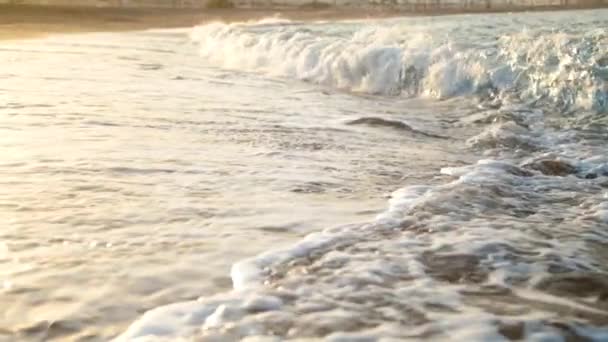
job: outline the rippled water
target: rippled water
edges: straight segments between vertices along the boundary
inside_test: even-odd
[[[79,340],[188,339],[213,340],[323,338],[337,341],[427,339],[474,340],[576,338],[608,340],[608,254],[604,251],[608,237],[608,120],[608,11],[466,16],[329,23],[299,23],[276,20],[230,25],[216,23],[185,30],[76,35],[0,44],[0,173],[0,214],[7,222],[0,230],[0,340],[75,339]]]

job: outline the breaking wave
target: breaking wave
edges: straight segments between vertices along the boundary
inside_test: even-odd
[[[208,62],[224,68],[261,72],[275,76],[287,77],[350,91],[386,95],[421,96],[441,99],[472,94],[495,101],[516,100],[531,104],[540,102],[564,110],[580,108],[603,112],[608,109],[608,30],[604,28],[574,32],[525,31],[497,36],[492,43],[474,44],[444,35],[436,35],[431,31],[403,25],[379,25],[354,28],[305,27],[272,22],[264,25],[252,25],[215,23],[197,27],[192,34],[192,39],[200,45],[201,56]]]
[[[298,338],[321,338],[331,341],[374,341],[386,338],[398,339],[513,340],[559,339],[564,336],[577,339],[602,341],[608,338],[608,260],[605,253],[592,253],[608,242],[608,194],[605,177],[608,173],[608,159],[593,157],[574,163],[543,157],[518,164],[486,159],[467,167],[445,168],[442,172],[455,178],[452,182],[436,187],[416,186],[400,189],[393,194],[388,210],[370,224],[338,227],[312,234],[292,247],[269,252],[233,265],[232,276],[235,290],[230,293],[189,303],[181,303],[149,311],[118,340],[135,340],[152,336],[159,339],[196,338],[203,340],[233,341],[246,339],[276,341]],[[605,176],[583,181],[578,177],[591,169],[602,169]]]

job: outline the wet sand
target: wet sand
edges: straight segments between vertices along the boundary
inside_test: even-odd
[[[124,8],[55,7],[0,5],[0,40],[31,38],[56,33],[69,33],[111,31],[123,31],[140,30],[152,28],[165,28],[188,27],[211,21],[220,21],[229,22],[253,20],[274,16],[295,20],[330,20],[375,18],[420,15],[437,15],[461,13],[486,13],[512,11],[539,10],[559,10],[564,8],[508,8],[487,10],[478,8],[457,10],[433,9],[402,10],[387,8],[319,8],[307,7],[280,9],[158,9]]]

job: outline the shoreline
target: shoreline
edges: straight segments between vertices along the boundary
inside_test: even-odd
[[[372,7],[368,8],[358,7],[327,7],[323,8],[309,7],[265,8],[183,9],[137,8],[104,8],[15,5],[0,5],[0,40],[28,39],[53,34],[62,34],[96,32],[111,32],[132,31],[159,28],[177,28],[190,27],[213,21],[235,22],[260,19],[275,16],[298,21],[367,19],[412,16],[432,16],[456,14],[475,14],[515,12],[577,10],[597,8],[597,6],[545,7],[537,7],[497,8],[488,10],[476,8],[470,9],[425,9],[416,11],[383,7]]]

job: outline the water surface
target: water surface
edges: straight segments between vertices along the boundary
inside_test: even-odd
[[[377,21],[301,23],[276,20],[230,25],[216,23],[185,30],[63,36],[1,44],[0,213],[6,223],[0,230],[1,338],[8,341],[61,339],[102,340],[142,337],[238,340],[250,335],[279,340],[304,337],[353,340],[452,338],[466,340],[541,338],[578,336],[602,341],[608,334],[606,247],[608,160],[606,153],[608,56],[607,11],[396,19]]]

